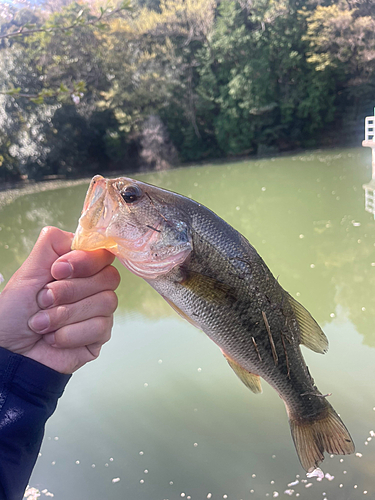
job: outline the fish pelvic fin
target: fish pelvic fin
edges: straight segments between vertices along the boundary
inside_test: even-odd
[[[291,418],[289,419],[292,437],[294,442],[299,459],[303,468],[309,472],[317,468],[320,463],[324,460],[324,452],[337,455],[344,455],[354,453],[355,447],[352,439],[346,427],[331,405],[327,402],[328,407],[323,417],[316,420],[304,420]]]
[[[226,355],[227,354],[223,353],[228,363],[233,370],[239,378],[253,393],[257,394],[262,393],[261,381],[259,375],[254,374],[245,369]]]
[[[295,315],[299,326],[300,334],[300,343],[315,352],[323,354],[328,351],[328,340],[318,324],[307,310],[289,294],[287,294],[289,302]]]

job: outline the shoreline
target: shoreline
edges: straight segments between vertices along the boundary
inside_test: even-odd
[[[39,181],[25,180],[14,182],[9,182],[0,184],[0,209],[9,204],[19,197],[33,193],[47,191],[89,183],[92,179],[92,175],[82,177],[73,179],[66,179],[55,176],[50,176],[54,178],[46,178]],[[194,166],[203,166],[208,164],[217,165],[232,162],[234,163],[246,161],[257,161],[272,158],[276,158],[306,154],[327,152],[332,153],[337,150],[363,149],[358,146],[351,146],[343,147],[334,146],[330,147],[320,147],[309,149],[298,149],[291,151],[287,151],[276,154],[263,155],[259,156],[248,156],[202,161],[183,165],[179,165],[163,170],[153,170],[133,172],[124,172],[120,170],[109,171],[105,173],[105,177],[116,177],[126,175],[134,176],[138,174],[142,175],[147,174],[188,168]]]
[[[61,179],[38,181],[39,182],[31,181],[25,181],[13,183],[8,183],[0,187],[0,209],[11,203],[16,199],[22,196],[39,192],[55,190],[56,189],[74,186],[90,182],[91,177],[80,178],[82,179],[70,180]]]

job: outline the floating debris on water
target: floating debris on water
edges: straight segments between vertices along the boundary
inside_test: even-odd
[[[284,494],[291,496],[293,495],[294,491],[293,489],[288,489],[284,491]]]
[[[332,481],[334,478],[334,476],[329,474],[330,473],[326,473],[324,477],[329,481]],[[343,472],[346,473],[346,472],[347,471]]]
[[[118,478],[114,478],[112,479],[112,483],[118,483],[120,480],[119,476]]]
[[[298,479],[292,482],[287,485],[289,487],[295,486],[295,485],[299,484],[299,480]]]
[[[312,471],[313,472],[309,472],[305,475],[309,478],[316,477],[322,479],[324,478],[324,472],[319,468],[317,468]]]

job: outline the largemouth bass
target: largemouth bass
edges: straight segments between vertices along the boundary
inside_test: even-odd
[[[293,439],[301,464],[306,471],[314,470],[324,460],[324,452],[342,455],[354,453],[354,445],[348,430],[329,402],[316,387],[302,356],[300,343],[320,354],[328,350],[328,339],[308,311],[282,288],[255,249],[241,234],[214,213],[197,202],[175,193],[125,177],[110,180],[96,175],[92,180],[86,196],[82,213],[73,242],[73,249],[91,250],[105,248],[117,256],[128,269],[145,280],[183,317],[202,330],[219,346],[231,367],[244,384],[255,393],[261,393],[261,377],[276,390],[285,403]]]

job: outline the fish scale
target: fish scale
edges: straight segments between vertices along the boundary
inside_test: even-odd
[[[284,401],[287,411],[293,440],[302,466],[308,471],[315,469],[324,458],[324,453],[347,454],[354,452],[354,444],[343,422],[327,400],[316,387],[303,358],[300,343],[319,353],[327,352],[328,342],[323,332],[307,310],[283,289],[252,245],[235,229],[203,205],[181,195],[125,177],[109,180],[97,175],[92,179],[84,204],[84,209],[71,248],[86,250],[106,248],[117,256],[124,265],[147,282],[183,317],[206,333],[220,348],[231,367],[243,383],[255,393],[261,392],[260,377],[270,384]]]

